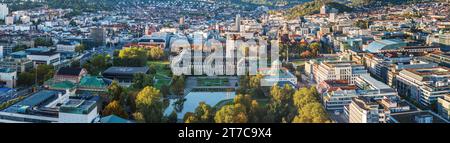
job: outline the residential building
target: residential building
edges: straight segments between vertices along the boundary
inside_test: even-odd
[[[75,83],[79,83],[83,76],[84,77],[87,73],[87,71],[83,68],[77,68],[67,67],[63,67],[59,69],[54,76],[54,80],[57,81],[69,81]]]

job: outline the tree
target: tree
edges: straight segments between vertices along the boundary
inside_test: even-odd
[[[216,123],[247,123],[248,121],[247,114],[246,116],[245,109],[242,104],[235,104],[233,105],[229,105],[223,106],[220,110],[216,112],[214,119]]]
[[[105,70],[112,65],[109,64],[111,57],[100,54],[94,56],[85,63],[84,63],[82,67],[86,69],[89,73],[93,75],[97,75]]]
[[[261,81],[263,77],[261,74],[256,74],[258,75],[252,76],[250,77],[249,88],[253,89],[260,88],[261,86]]]
[[[169,95],[170,93],[170,88],[165,84],[162,85],[160,91],[161,89],[161,94],[165,97]]]
[[[75,48],[75,52],[80,53],[84,52],[86,50],[86,46],[83,44],[79,44],[81,45],[77,45]]]
[[[250,95],[246,95],[238,94],[240,95],[236,95],[234,99],[234,104],[238,104],[242,105],[245,109],[245,114],[247,115],[248,121],[248,122],[257,123],[261,121],[264,116],[263,109],[262,109],[257,101],[252,99]]]
[[[369,28],[369,21],[363,20],[357,20],[354,25],[357,27],[359,27],[361,29],[365,29]]]
[[[21,51],[30,48],[26,45],[19,44],[19,45],[14,46],[13,48],[13,52]]]
[[[74,67],[78,68],[82,65],[80,65],[80,61],[78,60],[74,60],[76,61],[71,62],[70,67]]]
[[[326,112],[319,101],[319,95],[315,87],[310,87],[312,88],[303,88],[295,92],[293,101],[295,106],[296,106],[298,114],[297,115],[294,119],[293,122],[298,123],[326,123],[331,121],[329,120]]]
[[[77,23],[73,20],[71,20],[69,24],[70,26],[75,27],[77,26]]]
[[[294,97],[293,95],[293,99],[294,105],[298,108],[302,108],[308,104],[312,103],[316,103],[318,102],[316,98],[314,96],[311,90],[307,88],[303,88],[295,92]]]
[[[172,91],[176,92],[174,93],[181,96],[183,94],[185,85],[185,81],[184,76],[173,76],[172,81],[171,87]]]
[[[184,116],[183,120],[185,124],[186,123],[197,123],[197,119],[194,114],[195,113],[189,112],[187,112]]]
[[[115,59],[115,65],[126,66],[140,67],[145,65],[148,59],[147,50],[143,48],[133,47],[129,48],[127,48],[120,50],[118,54],[118,58]]]
[[[320,103],[311,103],[304,106],[304,107],[299,110],[299,115],[294,118],[293,122],[296,123],[328,123],[332,122],[328,119],[326,111],[325,111]]]
[[[243,75],[239,77],[238,91],[236,92],[239,94],[247,94],[249,89],[249,84],[250,76],[248,75]]]
[[[136,108],[139,113],[142,114],[144,121],[148,123],[160,123],[162,120],[163,115],[165,107],[164,106],[162,99],[162,97],[159,90],[150,86],[147,86],[138,93],[135,103],[136,103]]]
[[[310,43],[309,47],[313,56],[317,56],[319,53],[319,52],[321,45],[319,43],[315,42],[311,44]]]
[[[160,48],[156,47],[151,48],[148,52],[148,55],[149,59],[154,60],[160,60],[164,55],[164,50]]]
[[[176,112],[174,111],[168,116],[167,121],[167,123],[177,123],[178,119],[178,116]]]
[[[185,123],[213,123],[214,121],[214,112],[212,107],[204,102],[200,102],[198,106],[195,110],[194,113],[190,112],[186,113],[184,119]]]
[[[212,107],[204,102],[200,102],[197,108],[195,109],[195,113],[194,113],[197,118],[199,122],[204,123],[211,123],[213,122],[213,118],[214,114]]]
[[[35,74],[34,74],[30,72],[23,72],[19,74],[18,77],[17,84],[20,86],[30,86],[34,84],[35,82]]]
[[[128,117],[128,115],[118,101],[112,101],[114,102],[110,102],[105,108],[102,112],[102,115],[105,116],[112,115],[110,114],[116,115],[123,118],[127,119]]]
[[[141,123],[145,123],[145,120],[143,114],[139,112],[136,112],[132,114],[136,122]]]
[[[273,122],[290,122],[295,115],[295,109],[292,104],[292,98],[294,91],[294,89],[290,86],[286,84],[283,88],[281,88],[277,85],[273,86],[270,92],[270,96],[271,98],[269,103],[268,112],[267,114],[272,118]]]
[[[54,74],[54,67],[51,65],[47,65],[41,64],[43,65],[38,65],[37,68],[27,74],[26,78],[30,78],[37,80],[38,84],[42,85],[44,82],[52,78]],[[29,81],[31,79],[26,79],[26,81]],[[34,83],[36,82],[32,82],[30,83]]]
[[[49,47],[53,45],[53,42],[51,38],[46,38],[38,37],[40,38],[37,38],[34,40],[34,44],[36,47],[40,46]]]
[[[110,100],[115,100],[120,101],[121,99],[122,94],[123,96],[124,90],[119,84],[118,81],[114,80],[108,88],[108,95],[110,96]]]
[[[131,86],[136,89],[141,89],[147,86],[153,86],[153,76],[142,73],[138,73],[133,75],[133,81]]]

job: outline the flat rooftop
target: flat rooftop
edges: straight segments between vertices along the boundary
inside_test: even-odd
[[[70,99],[62,105],[60,106],[60,110],[58,111],[65,113],[82,114],[87,114],[91,111],[96,107],[96,103],[95,101],[79,99]]]
[[[104,74],[118,74],[122,75],[124,74],[129,75],[127,74],[143,73],[147,73],[149,71],[149,67],[112,67],[108,68],[108,69],[104,71]]]
[[[384,83],[381,82],[373,78],[369,75],[360,75],[361,76],[359,78],[363,79],[365,81],[369,84],[373,86],[374,88],[379,89],[388,89],[392,88],[390,87]]]
[[[38,106],[47,104],[52,101],[56,99],[57,99],[59,93],[58,91],[46,90],[42,90],[34,94],[11,106],[3,110],[3,112],[18,113],[25,113],[25,110],[31,108]]]
[[[405,69],[408,71],[417,75],[423,76],[436,75],[449,75],[450,73],[450,69],[445,67],[438,67],[434,68],[429,68],[413,69]]]
[[[427,110],[428,111],[418,111],[406,112],[391,114],[391,120],[392,120],[398,123],[418,123],[415,118],[419,118],[428,117],[432,118],[432,123],[449,123],[449,121],[448,121],[436,114],[432,112]]]

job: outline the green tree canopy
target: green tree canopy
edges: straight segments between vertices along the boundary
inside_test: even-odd
[[[135,100],[137,111],[142,114],[143,120],[148,123],[159,123],[162,121],[164,110],[165,109],[160,91],[153,87],[149,86],[147,86],[139,92]]]
[[[102,112],[102,115],[105,116],[111,115],[113,114],[126,119],[128,118],[128,114],[126,112],[123,108],[118,101],[112,101],[114,102],[110,102],[105,108]]]

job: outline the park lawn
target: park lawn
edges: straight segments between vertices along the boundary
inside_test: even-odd
[[[171,64],[170,63],[169,61],[148,61],[147,64],[150,67],[155,67],[155,69],[150,69],[152,70],[156,70],[156,73],[159,74],[167,76],[167,77],[171,77],[172,73],[173,72],[169,69],[171,68],[164,68],[166,67]]]
[[[165,68],[171,63],[168,61],[148,61],[147,64],[149,67],[153,67],[156,69],[150,69],[156,71],[155,79],[156,77],[157,81],[154,85],[156,87],[154,88],[161,89],[162,86],[165,85],[169,86],[171,80],[172,74],[172,70],[171,72],[170,68]]]
[[[160,89],[162,89],[160,88],[164,85],[169,86],[170,84],[171,79],[169,78],[168,78],[161,76],[156,75],[155,77],[157,80],[158,81],[154,84],[155,88]]]
[[[228,85],[229,81],[228,79],[214,78],[207,78],[205,79],[198,79],[198,85],[203,86],[223,86]]]
[[[234,104],[234,99],[229,99],[227,100],[223,100],[217,103],[214,107],[215,108],[219,110],[222,107],[227,105],[231,105]],[[271,101],[267,98],[265,99],[254,99],[259,103],[260,107],[268,107],[269,101]]]
[[[296,61],[292,62],[294,65],[300,66],[305,64],[305,61]]]

